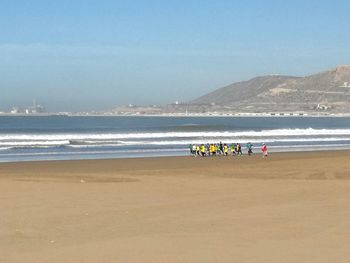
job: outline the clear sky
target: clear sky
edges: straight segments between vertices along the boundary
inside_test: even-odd
[[[230,0],[144,1],[62,0],[58,1],[36,0],[0,0],[0,109],[4,110],[15,104],[29,105],[34,97],[50,110],[78,110],[107,109],[116,105],[165,103],[190,100],[222,86],[259,75],[269,74],[306,75],[344,64],[350,64],[350,1],[294,0],[238,1]]]

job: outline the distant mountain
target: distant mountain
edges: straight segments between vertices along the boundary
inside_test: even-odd
[[[343,65],[331,70],[309,76],[303,77],[273,75],[257,77],[247,81],[238,82],[216,90],[192,101],[187,104],[191,109],[200,108],[202,112],[204,108],[212,110],[228,109],[233,111],[248,112],[294,111],[321,111],[338,112],[350,113],[350,65]]]

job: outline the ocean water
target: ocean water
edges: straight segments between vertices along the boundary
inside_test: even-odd
[[[226,143],[241,143],[245,152],[245,143],[250,142],[254,144],[255,153],[259,151],[262,142],[267,144],[270,151],[302,151],[340,149],[350,149],[350,118],[304,117],[183,117],[97,117],[37,116],[0,116],[0,162],[39,160],[92,159],[101,158],[142,157],[153,156],[180,156],[189,154],[188,144],[215,143],[221,142]]]

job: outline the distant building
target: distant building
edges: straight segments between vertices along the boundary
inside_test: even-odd
[[[327,110],[331,109],[331,106],[330,106],[319,104],[318,103],[316,109],[319,110]]]
[[[346,88],[350,88],[350,83],[348,82],[344,82],[342,86],[339,87]]]
[[[44,106],[37,104],[35,100],[33,101],[33,105],[25,109],[25,113],[28,114],[37,114],[44,113],[45,111],[45,110]]]
[[[22,113],[21,109],[18,107],[12,107],[11,111],[9,112],[12,114],[18,114]]]
[[[36,103],[36,100],[33,100],[33,105],[28,107],[24,109],[19,108],[21,107],[15,106],[13,107],[10,112],[12,114],[38,114],[46,112],[44,106],[41,105]]]

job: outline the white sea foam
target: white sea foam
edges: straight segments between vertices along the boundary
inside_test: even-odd
[[[254,131],[243,131],[203,132],[166,132],[162,133],[158,132],[152,133],[90,133],[86,134],[82,133],[58,134],[0,134],[0,151],[15,149],[40,149],[61,147],[78,149],[109,148],[115,148],[117,151],[124,147],[134,148],[133,146],[153,148],[157,146],[164,148],[178,148],[182,146],[191,144],[214,143],[221,141],[227,143],[235,143],[239,142],[243,144],[249,141],[254,144],[259,144],[263,142],[275,145],[302,145],[308,143],[314,144],[323,143],[321,144],[332,143],[338,145],[342,143],[350,144],[350,129],[285,129]]]
[[[69,145],[71,141],[67,140],[55,140],[51,141],[45,140],[47,141],[4,141],[0,141],[0,146],[56,146]]]
[[[313,135],[305,136],[275,136],[277,137],[269,136],[270,137],[264,136],[260,137],[248,136],[240,137],[236,136],[226,137],[223,136],[219,137],[183,137],[181,138],[177,137],[173,138],[169,137],[161,138],[157,138],[131,139],[131,138],[120,140],[121,139],[111,140],[113,139],[105,140],[48,140],[0,140],[0,149],[17,148],[30,148],[61,147],[83,148],[102,147],[141,146],[154,145],[165,146],[167,145],[172,146],[193,144],[214,143],[221,141],[225,143],[238,143],[236,142],[244,143],[248,142],[255,143],[259,143],[263,142],[268,143],[284,143],[288,144],[308,142],[350,142],[350,135],[340,135],[328,134],[327,136],[323,135],[317,136]]]
[[[338,136],[344,135],[342,136],[350,135],[350,129],[318,129],[309,128],[305,129],[280,129],[256,131],[235,131],[195,132],[165,132],[143,133],[91,133],[85,134],[81,133],[51,134],[0,134],[0,141],[50,141],[69,140],[73,141],[98,140],[111,140],[134,139],[145,139],[168,138],[221,138],[252,137],[261,137],[306,136],[325,136],[329,135]]]
[[[181,145],[198,144],[207,143],[211,144],[213,143],[217,143],[221,141],[225,143],[247,143],[249,140],[238,140],[235,138],[219,138],[219,140],[215,139],[187,140],[165,140],[155,141],[157,140],[149,141],[120,141],[117,143],[106,143],[102,142],[91,144],[69,145],[69,147],[77,148],[92,147],[111,147],[115,146],[115,147],[119,146],[148,145],[156,145],[163,146],[170,145],[168,146],[175,145]],[[263,142],[268,143],[284,142],[289,143],[287,142],[293,143],[292,142],[296,143],[303,142],[333,142],[350,141],[350,137],[342,138],[300,138],[296,139],[290,138],[292,139],[274,139],[272,138],[268,139],[264,139]],[[263,141],[258,139],[253,139],[248,142],[255,143],[260,143]]]

